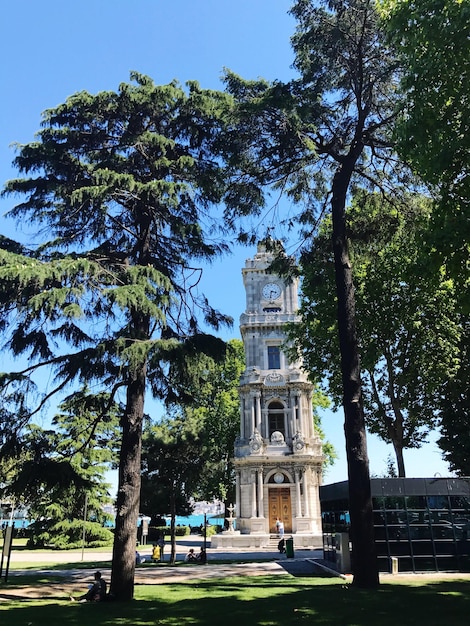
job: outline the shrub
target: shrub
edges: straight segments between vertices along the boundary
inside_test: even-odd
[[[54,549],[70,549],[82,547],[83,543],[83,532],[84,528],[83,521],[78,520],[54,522],[51,520],[42,520],[31,524],[31,536],[28,540],[27,545],[28,548],[35,548],[50,547]],[[96,522],[87,521],[85,525],[85,547],[104,547],[112,545],[113,539],[113,532],[109,529]]]
[[[217,526],[213,525],[210,525],[206,526],[206,537],[209,537],[213,535],[217,534],[218,530],[217,531]]]

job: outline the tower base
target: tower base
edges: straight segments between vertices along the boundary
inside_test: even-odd
[[[237,534],[222,533],[211,536],[211,548],[237,548],[241,549],[248,548],[254,548],[277,549],[277,543],[280,538],[275,535],[269,534]],[[284,539],[292,538],[294,542],[294,548],[315,549],[322,549],[323,545],[323,538],[321,534],[317,535],[309,534],[285,534]]]

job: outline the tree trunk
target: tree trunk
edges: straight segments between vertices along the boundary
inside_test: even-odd
[[[403,452],[403,446],[399,441],[391,440],[394,448],[397,464],[397,472],[399,477],[406,477],[405,466]]]
[[[359,352],[355,315],[355,299],[351,265],[349,257],[345,215],[346,196],[355,161],[354,157],[339,168],[334,177],[332,191],[333,244],[335,263],[335,277],[338,302],[337,309],[343,390],[343,404],[345,416],[345,432],[349,485],[349,506],[351,525],[353,585],[362,588],[376,588],[379,584],[378,570],[374,539],[371,490],[361,386]]]
[[[142,366],[139,371],[130,382],[127,389],[127,403],[122,425],[122,442],[120,454],[118,491],[116,505],[116,517],[110,592],[116,600],[127,601],[133,599],[137,536],[137,524],[139,512],[141,480],[141,449],[145,391],[146,367]]]

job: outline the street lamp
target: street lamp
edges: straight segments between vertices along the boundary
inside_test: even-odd
[[[207,532],[207,511],[204,511],[204,519],[203,538],[203,543],[204,551],[206,552]]]
[[[204,516],[203,537],[203,546],[204,552],[206,552],[207,538],[207,514],[211,509],[210,505],[206,503],[201,507],[200,511],[201,510]]]

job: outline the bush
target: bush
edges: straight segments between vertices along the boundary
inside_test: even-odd
[[[149,526],[148,532],[147,541],[151,543],[156,542],[160,536],[170,535],[170,526]],[[175,526],[175,536],[185,536],[189,535],[191,530],[190,526]]]
[[[206,526],[206,537],[209,537],[213,535],[217,534],[218,530],[217,531],[217,526],[213,525],[210,525]]]
[[[68,521],[53,522],[49,520],[43,520],[31,524],[31,535],[27,543],[27,548],[37,548],[50,547],[54,549],[68,549],[79,548],[83,546],[83,521],[76,520]],[[87,521],[85,525],[85,546],[90,548],[93,547],[106,547],[112,545],[113,541],[113,532],[109,529],[96,522]]]

